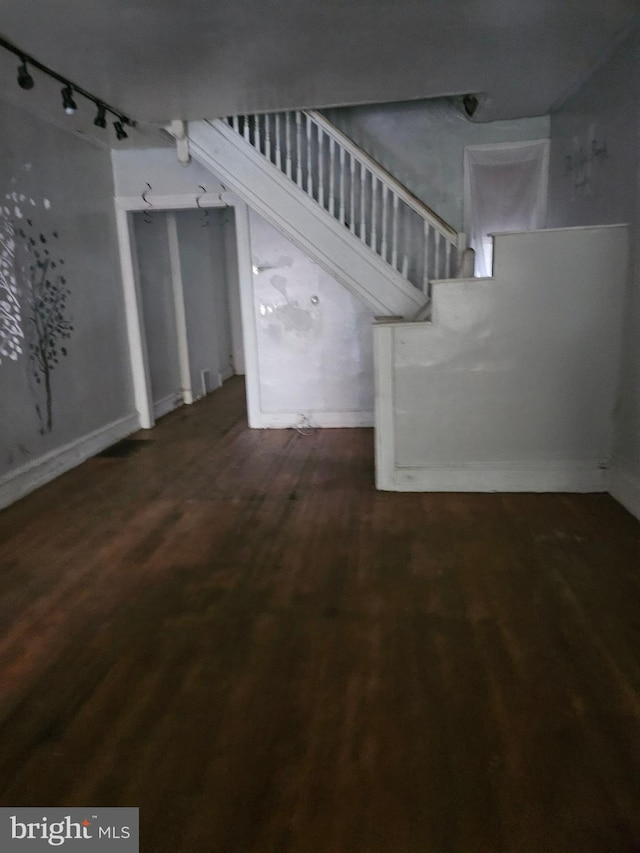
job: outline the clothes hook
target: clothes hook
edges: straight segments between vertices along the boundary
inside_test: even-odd
[[[141,195],[143,201],[148,207],[143,214],[143,220],[146,224],[150,224],[153,222],[153,218],[151,214],[148,209],[153,207],[152,203],[148,200],[147,195],[152,189],[151,185],[147,181],[146,186],[148,188],[144,190]]]
[[[199,189],[202,189],[202,194],[196,197],[196,205],[202,212],[201,227],[206,227],[210,224],[209,221],[209,213],[208,209],[201,206],[200,201],[203,194],[206,194],[206,189],[203,185],[199,185]]]

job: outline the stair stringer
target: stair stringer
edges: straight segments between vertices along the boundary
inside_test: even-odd
[[[427,297],[380,258],[249,144],[222,120],[191,122],[187,125],[191,156],[222,179],[223,183],[266,220],[284,233],[298,246],[377,315],[394,315],[410,319],[426,305]]]

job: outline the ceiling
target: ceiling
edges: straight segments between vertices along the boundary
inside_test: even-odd
[[[475,121],[546,114],[583,80],[603,55],[631,24],[639,9],[638,0],[471,0],[189,0],[55,0],[1,0],[0,34],[51,68],[143,123],[164,123],[172,118],[195,119],[255,111],[398,101],[468,93],[482,93]],[[0,96],[62,123],[58,83],[47,86],[38,79],[31,93],[18,89],[15,80],[16,58],[0,51]],[[92,116],[74,116],[75,130],[92,130]]]

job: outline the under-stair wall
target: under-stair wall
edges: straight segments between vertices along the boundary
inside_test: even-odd
[[[432,321],[411,323],[387,322],[374,326],[376,476],[379,489],[403,491],[605,491],[611,452],[628,250],[628,228],[624,225],[538,231],[495,236],[494,278],[435,282],[432,289]]]

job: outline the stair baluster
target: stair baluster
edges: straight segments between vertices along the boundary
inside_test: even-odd
[[[296,182],[300,189],[303,189],[302,182],[302,148],[301,144],[302,134],[302,114],[300,111],[296,111],[295,115],[296,123],[296,137],[297,141],[296,154],[297,167]]]
[[[398,270],[398,217],[399,199],[397,194],[393,193],[392,204],[392,265],[394,269]]]
[[[277,114],[234,116],[225,120],[228,125],[297,185],[303,191],[357,238],[421,291],[428,293],[430,280],[453,275],[458,255],[465,249],[464,235],[459,235],[417,199],[319,113],[297,110]]]
[[[336,217],[335,208],[335,140],[331,137],[329,137],[329,211],[332,216]]]

